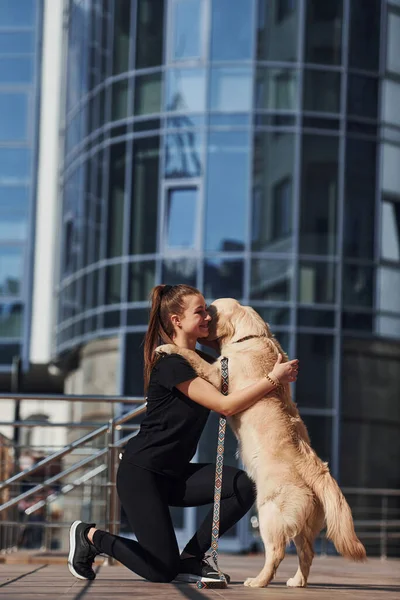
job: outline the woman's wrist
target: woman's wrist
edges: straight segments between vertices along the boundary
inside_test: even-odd
[[[279,379],[271,370],[271,372],[265,375],[266,379],[272,384],[274,388],[278,388],[277,389],[281,387],[281,384]]]

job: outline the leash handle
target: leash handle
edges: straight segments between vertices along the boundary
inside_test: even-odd
[[[220,521],[220,507],[222,486],[224,455],[224,450],[226,427],[227,418],[221,415],[219,421],[215,477],[213,518],[211,542],[211,555],[219,575],[220,581],[205,583],[199,580],[196,584],[198,589],[211,588],[223,588],[227,587],[227,582],[225,577],[218,565],[218,545]],[[221,393],[226,396],[229,389],[228,364],[228,358],[222,356],[221,363]]]

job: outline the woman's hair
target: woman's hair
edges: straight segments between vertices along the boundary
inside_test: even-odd
[[[155,348],[162,343],[172,343],[172,338],[174,330],[170,317],[173,314],[182,315],[185,309],[184,298],[191,295],[197,295],[202,294],[196,288],[183,284],[173,286],[167,285],[159,285],[153,288],[150,295],[151,305],[149,323],[144,342],[144,387],[146,392],[149,384],[150,374],[153,367],[157,359],[154,354]]]

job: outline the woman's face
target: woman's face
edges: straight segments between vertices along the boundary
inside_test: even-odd
[[[179,316],[174,315],[172,318],[173,325],[176,332],[180,330],[188,336],[196,339],[208,337],[208,325],[211,320],[211,316],[208,314],[206,304],[203,296],[200,294],[198,295],[194,295],[186,296],[184,300],[185,306],[183,314]]]

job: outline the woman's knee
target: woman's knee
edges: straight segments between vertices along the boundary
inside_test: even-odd
[[[246,511],[249,510],[254,503],[256,499],[256,492],[254,483],[243,470],[239,470],[235,478],[234,485],[235,493],[240,503]]]

